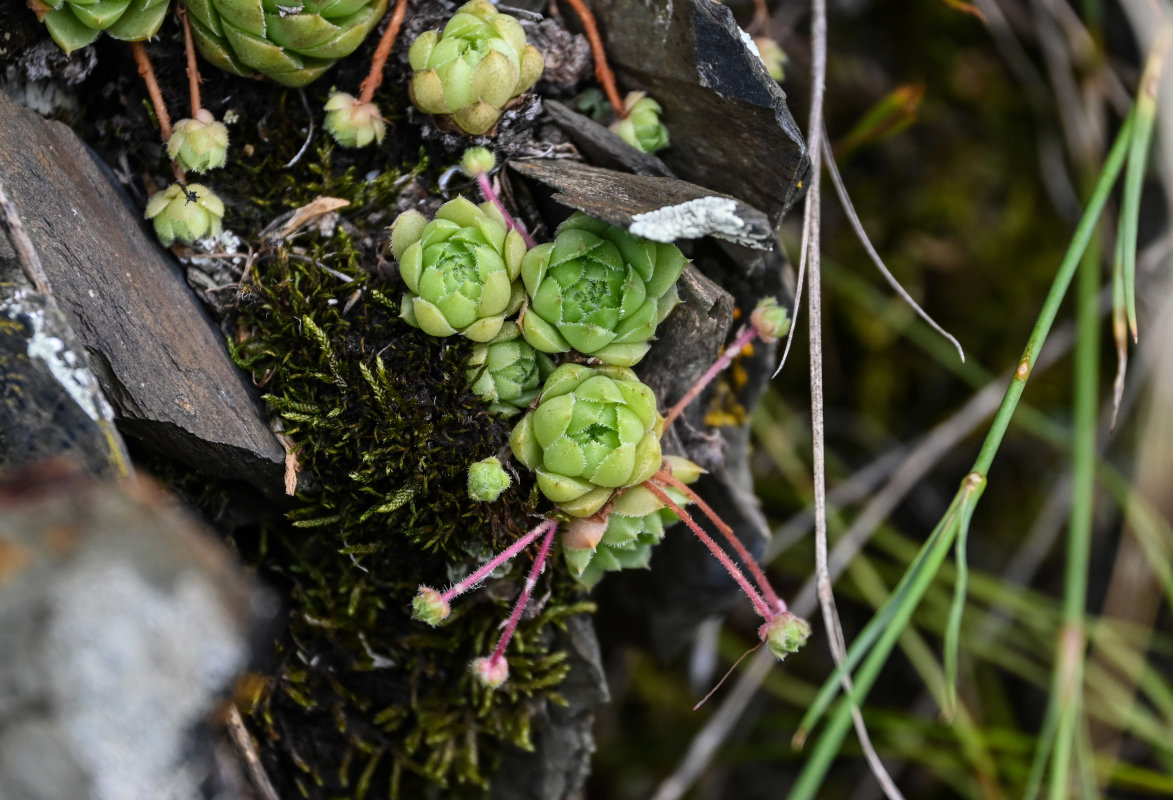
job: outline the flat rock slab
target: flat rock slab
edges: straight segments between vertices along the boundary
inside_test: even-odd
[[[676,178],[631,174],[589,165],[567,159],[510,160],[510,168],[556,191],[552,198],[557,202],[626,229],[632,233],[657,242],[672,243],[680,240],[712,236],[756,249],[767,250],[774,246],[774,230],[764,213],[731,196],[712,191]]]
[[[27,800],[105,800],[115,798],[200,798],[209,773],[211,717],[249,661],[259,625],[271,624],[277,604],[236,566],[227,550],[176,509],[174,501],[146,483],[94,482],[63,461],[43,463],[0,482],[0,797]]]
[[[79,139],[65,125],[45,120],[0,94],[0,177],[40,256],[53,293],[89,353],[92,368],[117,411],[122,431],[208,475],[249,480],[267,491],[280,492],[284,453],[263,419],[257,392],[229,359],[223,339],[185,283],[174,260],[159,246],[145,223],[127,205]]]
[[[670,131],[671,145],[657,154],[680,178],[741,199],[766,212],[774,228],[803,191],[810,169],[803,136],[788,109],[784,90],[770,77],[727,7],[711,0],[592,0],[591,8],[601,28],[608,59],[625,91],[644,90],[665,108],[661,119]]]

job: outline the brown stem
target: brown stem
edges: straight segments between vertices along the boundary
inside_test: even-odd
[[[767,0],[754,0],[754,12],[750,24],[746,27],[746,32],[752,36],[761,33],[768,25],[770,15],[768,7]]]
[[[599,33],[596,21],[592,13],[582,0],[567,0],[580,18],[592,50],[595,63],[595,76],[602,85],[607,98],[620,119],[627,118],[628,110],[620,97],[613,74],[607,62],[603,43]]]
[[[184,6],[181,4],[176,7],[176,12],[180,19],[184,30],[184,37],[192,116],[194,119],[202,107],[200,91],[199,87],[201,80],[198,69],[193,38],[189,21]]]
[[[371,70],[360,86],[360,102],[370,103],[375,92],[382,83],[384,67],[392,49],[396,39],[406,12],[407,0],[398,0],[389,23],[380,40],[372,59]]]
[[[144,81],[159,124],[161,135],[165,143],[170,139],[172,132],[170,119],[151,63],[142,42],[131,42],[130,47],[138,68],[138,72]]]
[[[666,470],[661,470],[652,476],[652,481],[671,486],[684,493],[715,525],[751,573],[767,603],[776,611],[786,610],[786,606],[777,595],[761,567],[726,522],[692,489]]]

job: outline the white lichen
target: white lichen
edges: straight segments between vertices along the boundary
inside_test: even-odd
[[[712,236],[752,247],[761,247],[760,236],[754,234],[753,227],[737,214],[737,201],[732,198],[709,196],[635,215],[629,227],[631,233],[657,242],[670,243],[678,239],[693,239],[705,236]]]

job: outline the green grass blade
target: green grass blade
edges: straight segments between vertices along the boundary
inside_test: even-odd
[[[967,553],[968,523],[960,529],[955,547],[956,576],[953,599],[949,613],[944,642],[944,660],[945,686],[943,712],[946,719],[953,719],[957,704],[957,683],[961,625],[968,592],[968,570]]]
[[[851,714],[853,703],[861,703],[874,683],[922,597],[933,581],[960,529],[968,526],[978,498],[984,489],[985,481],[972,475],[967,477],[950,508],[952,512],[946,516],[940,537],[932,538],[933,546],[926,555],[924,567],[909,584],[906,596],[895,609],[890,623],[882,629],[880,637],[866,657],[855,678],[853,696],[843,698],[832,711],[826,730],[819,738],[789,794],[790,800],[811,800],[815,798],[852,722]]]
[[[917,583],[939,546],[940,539],[956,511],[956,499],[918,553],[888,599],[877,611],[873,618],[854,639],[846,654],[842,665],[828,676],[815,699],[809,706],[799,724],[794,740],[796,746],[802,746],[813,727],[817,724],[842,687],[843,676],[854,670],[907,601],[911,588]]]
[[[1157,91],[1165,54],[1169,43],[1170,29],[1165,27],[1158,36],[1146,63],[1135,107],[1136,121],[1129,144],[1128,162],[1124,182],[1119,228],[1123,259],[1124,298],[1129,329],[1135,342],[1137,335],[1135,288],[1136,258],[1140,201],[1156,114]]]

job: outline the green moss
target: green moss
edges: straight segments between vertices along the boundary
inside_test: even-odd
[[[289,775],[302,795],[363,796],[367,790],[410,798],[425,784],[484,787],[503,742],[529,748],[533,699],[559,702],[556,688],[568,670],[563,654],[549,651],[554,627],[584,606],[567,604],[575,590],[565,578],[553,578],[554,595],[541,615],[523,623],[510,655],[511,679],[504,688],[491,694],[472,681],[467,662],[490,651],[510,598],[475,597],[457,605],[448,623],[434,631],[410,620],[410,601],[419,583],[444,584],[520,533],[533,509],[529,494],[515,489],[493,505],[469,502],[466,486],[467,464],[501,451],[509,432],[459,380],[470,347],[461,339],[437,341],[400,322],[395,305],[362,271],[336,255],[330,264],[354,279],[348,283],[320,268],[317,258],[349,248],[341,231],[304,258],[283,251],[254,265],[241,318],[252,336],[233,348],[238,362],[250,369],[296,449],[302,483],[288,525],[271,532],[265,566],[289,584],[290,623],[279,644],[282,664],[255,713],[273,775]]]
[[[400,321],[393,288],[380,285],[365,268],[368,259],[341,225],[331,238],[298,239],[297,251],[283,247],[256,260],[242,288],[238,328],[248,336],[231,347],[234,359],[253,374],[275,419],[293,443],[299,466],[298,493],[284,523],[269,527],[261,568],[286,589],[289,625],[278,641],[279,662],[251,717],[270,775],[287,782],[282,796],[421,797],[427,786],[446,786],[444,797],[483,795],[504,746],[530,747],[532,716],[547,702],[562,702],[556,690],[569,670],[564,654],[554,651],[555,632],[569,615],[587,610],[569,577],[548,572],[542,587],[552,593],[538,617],[523,621],[510,648],[510,681],[495,693],[478,686],[467,669],[471,659],[489,653],[529,562],[523,557],[507,576],[515,591],[492,586],[456,604],[451,618],[435,630],[410,620],[411,600],[419,584],[447,585],[533,525],[537,504],[528,484],[513,487],[494,503],[471,503],[466,488],[468,464],[505,451],[510,425],[490,413],[463,381],[471,346],[461,336],[438,341]],[[394,180],[359,182],[345,172],[329,179],[328,146],[314,172],[322,178],[302,191],[356,198],[351,208],[389,203]]]

